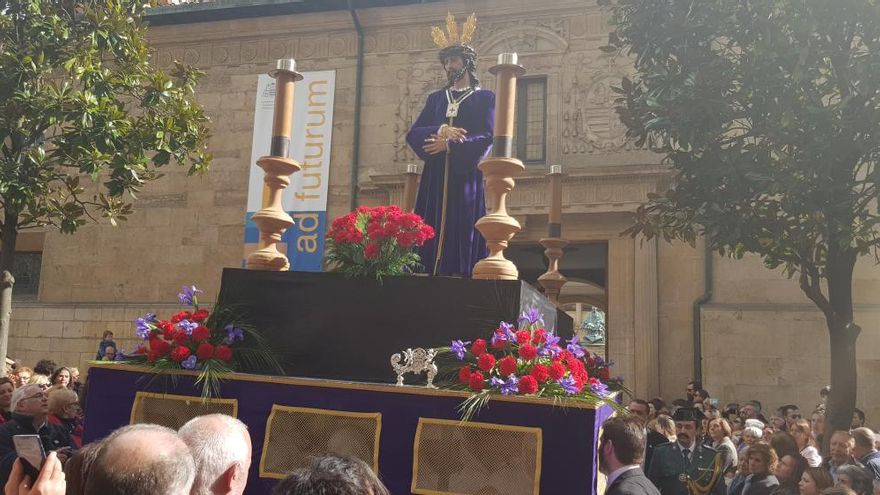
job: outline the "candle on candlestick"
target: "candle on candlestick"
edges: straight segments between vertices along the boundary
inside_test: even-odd
[[[497,83],[493,146],[492,156],[481,161],[478,167],[484,174],[490,213],[478,220],[475,225],[486,240],[490,255],[476,263],[473,272],[473,279],[489,279],[512,280],[518,279],[518,270],[512,262],[504,257],[503,252],[511,238],[522,229],[520,224],[508,214],[506,207],[507,196],[515,185],[514,177],[525,169],[521,161],[513,157],[514,116],[517,77],[525,73],[525,69],[517,64],[517,53],[503,53],[498,55],[498,64],[488,70],[497,77]]]
[[[568,281],[559,271],[559,261],[564,253],[564,249],[569,242],[561,238],[562,228],[561,220],[562,196],[562,165],[551,165],[548,177],[548,184],[550,208],[548,218],[548,238],[541,239],[540,243],[545,249],[545,254],[548,259],[548,270],[538,278],[538,282],[542,285],[548,298],[557,303],[562,286]]]
[[[276,80],[272,136],[269,155],[258,158],[257,163],[265,172],[264,181],[263,208],[253,215],[252,219],[259,229],[260,233],[259,248],[248,256],[246,266],[250,269],[280,271],[288,270],[290,266],[288,258],[277,249],[283,232],[295,222],[283,209],[281,203],[282,190],[290,184],[290,175],[302,169],[298,162],[288,157],[292,130],[292,119],[294,103],[294,83],[304,77],[296,71],[296,63],[294,59],[279,59],[275,69],[268,74]]]
[[[419,175],[419,169],[417,164],[409,163],[404,174],[404,188],[402,209],[408,212],[412,212],[415,206],[417,194]]]
[[[551,165],[549,175],[549,182],[550,208],[548,220],[548,237],[555,238],[560,238],[562,235],[562,227],[561,223],[562,213],[562,165]]]

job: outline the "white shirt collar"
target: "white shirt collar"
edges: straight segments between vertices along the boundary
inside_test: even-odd
[[[615,480],[621,475],[625,472],[634,469],[641,467],[637,464],[633,464],[631,465],[627,465],[619,468],[610,473],[607,478],[606,487],[610,487]]]

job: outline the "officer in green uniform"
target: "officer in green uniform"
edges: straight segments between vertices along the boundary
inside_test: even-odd
[[[720,456],[714,449],[703,445],[697,440],[701,438],[701,422],[705,417],[698,409],[686,407],[677,409],[673,417],[676,424],[677,441],[655,447],[648,474],[649,478],[663,495],[726,495],[726,490]]]

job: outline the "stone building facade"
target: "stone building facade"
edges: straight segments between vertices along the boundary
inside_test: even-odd
[[[148,310],[171,311],[174,294],[185,284],[194,283],[216,295],[222,267],[240,267],[257,75],[272,68],[277,58],[294,57],[301,70],[336,70],[335,113],[329,184],[328,218],[349,212],[354,193],[358,204],[385,204],[401,201],[405,164],[418,162],[403,138],[429,93],[442,86],[444,79],[430,35],[430,26],[441,24],[448,10],[462,17],[475,10],[479,19],[475,42],[483,88],[495,88],[488,70],[498,53],[516,51],[528,72],[523,81],[535,83],[538,90],[527,94],[535,108],[521,139],[538,136],[541,142],[510,198],[510,211],[524,227],[513,247],[540,254],[537,242],[545,233],[549,201],[545,176],[550,164],[561,164],[566,174],[563,190],[563,235],[585,254],[598,244],[605,255],[593,268],[572,265],[585,261],[572,253],[561,261],[562,271],[599,274],[581,280],[590,296],[571,291],[564,301],[594,304],[607,309],[608,354],[637,396],[677,398],[694,373],[695,301],[706,299],[697,309],[704,386],[722,400],[757,398],[772,407],[791,402],[808,408],[818,401],[818,389],[828,381],[828,338],[821,315],[800,292],[796,283],[762,267],[759,260],[712,259],[710,287],[704,286],[706,264],[702,247],[621,237],[632,212],[651,193],[667,189],[672,177],[656,155],[632,147],[614,113],[612,87],[631,69],[626,59],[601,52],[610,28],[608,15],[592,2],[561,0],[540,4],[523,0],[454,0],[360,9],[356,11],[364,33],[363,95],[356,191],[352,189],[358,37],[348,10],[254,16],[215,13],[247,10],[227,0],[204,4],[162,7],[150,14],[155,62],[163,68],[180,59],[207,72],[197,96],[212,118],[213,169],[203,178],[187,178],[182,170],[167,169],[165,177],[146,188],[135,203],[136,213],[121,226],[89,225],[72,237],[50,232],[24,238],[28,251],[43,253],[37,300],[16,302],[10,352],[28,363],[45,356],[86,368],[103,330],[110,329],[119,337],[133,335],[132,319]],[[867,260],[859,265],[855,286],[858,318],[863,327],[859,352],[860,403],[874,425],[880,424],[880,403],[868,399],[880,395],[880,357],[870,350],[880,347],[880,270]]]

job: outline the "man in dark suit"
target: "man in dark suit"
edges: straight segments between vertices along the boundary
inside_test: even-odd
[[[613,417],[604,423],[599,446],[599,467],[602,473],[607,476],[605,495],[661,495],[657,489],[644,474],[640,466],[643,459],[645,442],[644,427],[642,422],[637,417]]]
[[[701,435],[701,423],[705,416],[696,408],[682,407],[677,410],[673,417],[676,424],[677,441],[656,446],[648,474],[649,479],[656,485],[662,495],[725,495],[726,490],[720,457],[715,450],[702,444],[697,440]]]
[[[645,428],[646,438],[646,442],[644,460],[643,464],[645,472],[649,472],[654,450],[659,445],[670,442],[663,434],[651,429]],[[649,406],[647,401],[637,398],[632,400],[626,409],[641,421],[643,425],[647,425],[649,419]]]

